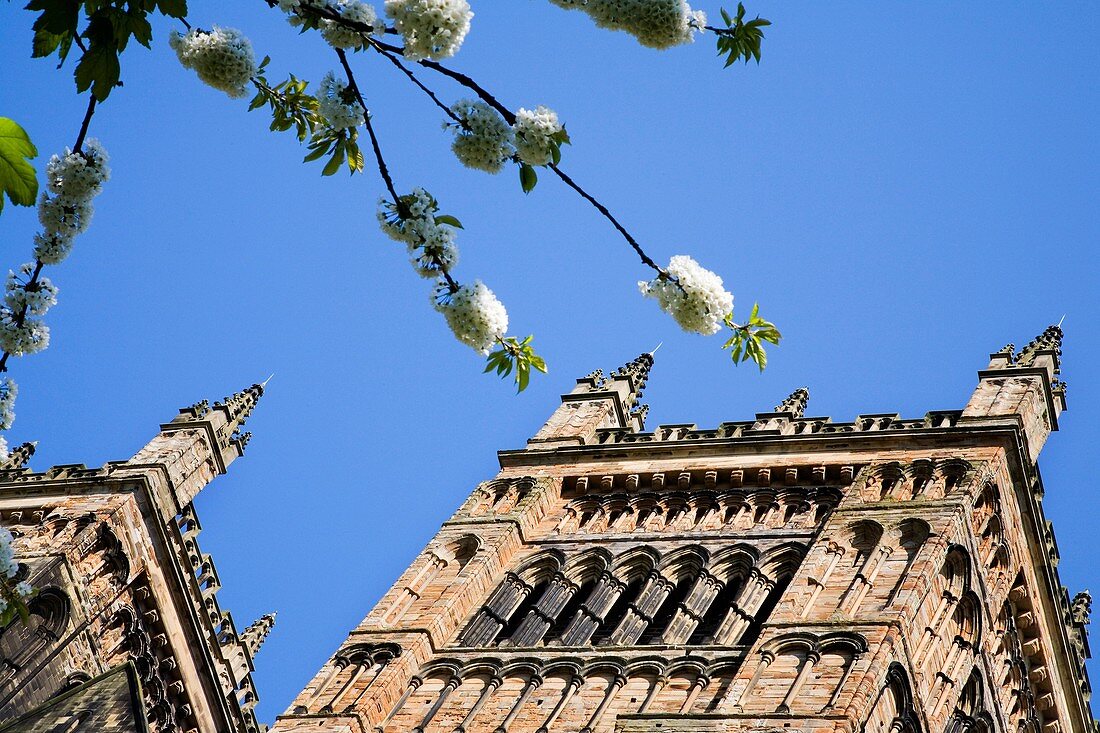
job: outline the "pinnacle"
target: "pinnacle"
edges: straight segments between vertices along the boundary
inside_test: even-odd
[[[262,616],[246,628],[241,637],[241,641],[249,651],[250,655],[254,657],[268,636],[275,623],[276,613],[273,612]]]
[[[1020,352],[1016,362],[1016,366],[1031,366],[1039,351],[1054,351],[1057,359],[1061,354],[1061,343],[1064,335],[1060,325],[1052,325],[1046,328],[1044,332],[1027,344]]]
[[[264,394],[265,386],[270,379],[270,377],[262,383],[257,383],[218,402],[213,406],[225,408],[228,413],[227,417],[230,422],[235,422],[238,426],[243,425],[257,404],[260,397]]]
[[[800,387],[790,394],[785,400],[775,407],[774,412],[779,413],[792,413],[796,419],[803,417],[809,398],[809,392],[807,387]]]
[[[612,379],[631,379],[631,390],[626,399],[626,407],[630,408],[639,401],[643,393],[651,369],[654,362],[653,352],[648,352],[640,355],[632,361],[615,370],[611,375]]]
[[[35,452],[38,441],[26,442],[12,449],[5,460],[0,463],[0,470],[16,470],[25,467]]]

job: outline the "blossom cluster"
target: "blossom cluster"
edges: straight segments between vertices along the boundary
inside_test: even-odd
[[[513,130],[498,112],[485,102],[463,99],[451,106],[451,111],[459,120],[458,124],[445,123],[445,127],[454,127],[455,139],[452,145],[453,152],[465,166],[493,173],[500,172],[505,162],[514,155]]]
[[[394,21],[394,27],[404,38],[404,57],[412,61],[430,59],[438,60],[453,56],[459,49],[469,30],[473,14],[467,0],[385,0],[385,14]]]
[[[212,31],[193,29],[184,35],[174,30],[169,38],[170,45],[175,51],[182,65],[195,71],[203,82],[236,98],[245,96],[251,79],[257,70],[251,43],[245,35],[236,29],[214,26]]]
[[[332,47],[343,49],[357,49],[365,46],[364,33],[334,21],[325,19],[320,22],[320,30],[323,37]],[[375,35],[382,32],[374,7],[358,0],[343,0],[329,5],[330,9],[339,14],[343,19],[373,27]]]
[[[61,262],[70,254],[75,237],[87,230],[93,213],[92,199],[102,191],[103,185],[110,177],[107,153],[98,141],[89,139],[84,142],[80,151],[66,150],[64,155],[53,155],[46,165],[45,188],[38,201],[38,216],[43,230],[34,237],[36,263],[23,264],[19,274],[9,272],[0,313],[0,347],[5,353],[16,356],[35,353],[48,347],[50,329],[38,318],[57,302],[57,289],[48,278],[37,278],[42,266]],[[0,424],[4,428],[10,427],[15,390],[5,392],[0,386]]]
[[[660,307],[672,316],[685,331],[711,335],[720,330],[725,318],[733,310],[733,296],[723,288],[722,280],[718,275],[702,267],[690,256],[678,255],[671,258],[667,270],[670,277],[659,276],[651,281],[639,281],[639,287],[643,295],[657,299]]]
[[[452,149],[459,161],[468,167],[493,173],[499,172],[506,161],[516,158],[529,166],[543,166],[557,161],[557,152],[562,142],[569,142],[564,127],[554,111],[541,105],[532,111],[521,107],[515,115],[515,123],[510,128],[500,113],[483,101],[463,99],[451,106],[450,111],[459,121],[443,123],[445,128],[452,128],[455,133]]]
[[[10,599],[19,602],[31,595],[33,591],[31,585],[25,580],[17,583],[9,589],[9,582],[18,574],[19,564],[14,558],[13,536],[7,528],[0,527],[0,582],[4,587],[4,593],[0,594],[0,617],[9,609]]]
[[[18,390],[17,384],[9,378],[0,379],[0,430],[6,430],[11,428],[15,418],[14,405]]]
[[[350,98],[350,93],[346,84],[336,78],[331,70],[322,79],[317,97],[319,113],[332,128],[337,130],[358,127],[365,122],[365,110],[357,100]]]
[[[436,298],[436,307],[443,315],[456,338],[482,355],[487,355],[495,343],[504,337],[508,326],[508,316],[504,306],[490,289],[478,279],[471,284],[462,285],[455,291]]]
[[[423,277],[440,277],[437,292],[432,296],[435,308],[444,315],[446,322],[457,339],[482,354],[488,354],[493,344],[502,339],[507,329],[508,319],[506,309],[489,288],[479,280],[467,285],[457,285],[447,275],[457,262],[458,250],[454,243],[456,228],[461,225],[452,217],[439,214],[438,202],[430,193],[419,187],[396,201],[381,200],[378,215],[381,228],[391,238],[406,244],[415,269]]]
[[[87,230],[93,213],[92,199],[101,192],[103,185],[110,177],[107,152],[96,139],[86,139],[78,153],[67,149],[64,155],[53,155],[46,166],[46,189],[39,198],[38,215],[43,231],[35,236],[35,257],[45,264],[57,264],[64,260],[71,251],[74,238]]]
[[[692,42],[696,33],[702,30],[706,24],[706,15],[701,11],[693,11],[688,3],[683,0],[550,0],[553,4],[566,9],[578,9],[587,13],[600,27],[627,32],[632,35],[644,46],[661,49]]]
[[[424,189],[416,187],[412,193],[399,198],[398,203],[382,199],[379,203],[378,218],[382,230],[394,240],[405,243],[415,269],[422,277],[431,278],[448,271],[458,262],[458,249],[455,243],[456,235],[454,225],[437,220],[438,204],[434,197]]]
[[[564,128],[554,111],[540,104],[534,111],[522,108],[517,111],[514,129],[516,150],[521,160],[529,165],[536,166],[545,165],[553,161],[553,153],[556,148],[556,138],[563,133]]]

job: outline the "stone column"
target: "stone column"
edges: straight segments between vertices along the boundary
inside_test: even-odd
[[[508,728],[518,715],[523,706],[537,687],[543,682],[542,678],[536,674],[532,674],[526,684],[517,700],[501,724],[494,733],[507,733]]]
[[[638,711],[639,714],[645,713],[648,709],[652,702],[667,684],[669,680],[668,677],[660,676],[655,681],[653,686],[647,695]]]
[[[579,675],[573,675],[569,681],[561,697],[556,705],[545,721],[535,733],[548,733],[551,727],[557,719],[568,702],[584,682],[584,678]]]
[[[617,694],[627,683],[627,678],[621,675],[616,675],[609,685],[602,700],[596,710],[579,733],[590,733],[600,722],[607,709],[611,704]],[[647,703],[643,703],[644,708]]]
[[[441,690],[435,702],[427,712],[419,724],[413,729],[413,733],[423,733],[432,720],[445,703],[450,694],[461,685],[462,681],[459,675],[455,674],[450,677]]]
[[[709,683],[710,679],[706,675],[700,674],[695,681],[679,711],[680,715],[688,712],[700,693]]]
[[[770,651],[761,652],[761,660],[749,681],[739,696],[734,708],[737,712],[741,712],[743,708],[742,702],[750,695],[768,667],[775,659],[774,653]],[[731,685],[730,692],[734,689]],[[726,697],[730,697],[729,692]]]
[[[375,728],[376,733],[383,733],[386,726],[395,718],[409,698],[421,685],[424,681],[420,678],[415,676],[410,679],[408,686],[402,695],[386,717]]]
[[[844,553],[844,549],[838,544],[831,542],[826,552],[826,565],[819,578],[809,578],[814,585],[801,611],[800,618],[804,619],[809,617],[819,595],[826,585]]]
[[[488,681],[474,705],[459,725],[455,728],[454,733],[465,733],[477,714],[495,691],[504,682],[501,678],[494,675]]]
[[[812,671],[813,667],[820,659],[820,654],[816,651],[810,651],[807,655],[806,659],[800,669],[787,694],[784,698],[777,711],[780,713],[790,713],[790,705],[796,698],[799,692]]]

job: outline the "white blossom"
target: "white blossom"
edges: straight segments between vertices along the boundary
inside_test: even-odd
[[[14,559],[13,537],[10,531],[4,527],[0,527],[0,578],[5,579],[9,579],[15,576],[18,571],[19,565]],[[0,450],[4,459],[7,459],[8,451],[6,441],[0,436],[0,442],[3,446]]]
[[[483,355],[487,355],[496,341],[504,336],[508,326],[508,316],[505,308],[489,288],[479,280],[475,280],[473,284],[461,285],[457,291],[436,302],[436,307],[444,316],[455,337],[461,342],[469,346]]]
[[[560,137],[565,128],[560,122],[556,113],[547,107],[540,105],[534,111],[522,108],[517,111],[514,125],[515,143],[516,149],[521,160],[529,165],[536,166],[547,165],[553,161],[553,152],[556,145],[560,144],[554,137]]]
[[[344,19],[370,26],[374,29],[373,34],[378,36],[383,30],[374,7],[358,0],[344,0],[328,6]],[[319,27],[322,35],[327,42],[334,47],[344,49],[365,47],[364,33],[331,20],[325,19],[320,22]]]
[[[48,278],[40,277],[34,285],[30,288],[16,273],[9,271],[4,299],[5,304],[12,311],[18,313],[25,307],[28,315],[44,315],[51,307],[57,303],[57,289]],[[25,277],[29,276],[35,265],[24,265],[21,269]]]
[[[46,236],[55,236],[71,239],[87,230],[93,213],[93,208],[90,200],[60,196],[52,196],[44,191],[39,198],[38,209],[38,217]]]
[[[11,378],[4,378],[0,380],[0,430],[7,430],[11,428],[15,418],[14,406],[18,391],[18,386]]]
[[[385,12],[393,21],[396,29],[404,38],[404,57],[413,61],[429,58],[437,60],[453,56],[459,49],[468,31],[473,14],[467,0],[385,0]]]
[[[336,130],[357,127],[363,124],[365,120],[365,111],[358,101],[350,98],[347,85],[343,82],[335,78],[334,73],[330,71],[322,79],[317,97],[319,102],[319,112],[331,127]]]
[[[706,23],[706,15],[701,11],[693,11],[685,0],[549,0],[554,4],[566,9],[578,9],[587,13],[600,27],[627,32],[632,35],[644,46],[661,49],[692,42],[696,33],[702,31]]]
[[[458,249],[455,243],[456,234],[454,225],[437,221],[438,203],[426,190],[418,187],[411,194],[401,197],[400,201],[405,210],[400,212],[394,202],[381,199],[377,216],[382,230],[393,239],[405,243],[415,270],[423,277],[437,277],[440,271],[449,272],[458,261]]]
[[[226,93],[231,97],[244,97],[249,83],[256,70],[255,59],[250,41],[239,30],[214,26],[212,31],[193,29],[184,35],[174,30],[168,40],[183,65],[194,70],[203,82]]]
[[[643,295],[656,298],[661,308],[670,314],[685,331],[709,335],[716,333],[722,326],[724,318],[733,310],[733,296],[723,288],[721,278],[716,274],[703,268],[690,256],[678,255],[671,258],[666,271],[678,282],[658,277],[650,281],[639,281],[639,287]]]
[[[14,592],[21,597],[25,598],[30,596],[33,591],[32,587],[28,581],[24,580],[16,584],[14,588]]]
[[[56,232],[52,234],[39,233],[34,236],[34,256],[45,264],[51,265],[60,263],[72,252],[73,240],[71,236],[63,236]]]
[[[97,139],[86,139],[83,144],[79,153],[67,148],[63,156],[53,155],[47,164],[46,173],[46,185],[49,191],[59,197],[66,197],[72,199],[88,200],[100,193],[103,185],[110,178],[110,170],[107,165],[108,155]]]
[[[9,378],[5,378],[0,381],[0,430],[10,430],[12,425],[15,421],[15,399],[19,394],[19,385]]]
[[[505,163],[514,153],[512,130],[500,114],[485,102],[464,99],[455,103],[450,109],[460,119],[461,123],[445,123],[445,127],[452,127],[455,132],[455,139],[452,145],[453,152],[465,166],[493,173],[499,172]]]
[[[47,348],[49,344],[50,329],[41,320],[29,317],[25,317],[20,324],[16,313],[6,306],[0,306],[0,349],[14,356],[20,356],[37,353]]]

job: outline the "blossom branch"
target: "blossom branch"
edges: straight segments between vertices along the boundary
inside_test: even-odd
[[[89,94],[89,100],[72,152],[79,155],[82,151],[89,127],[97,105],[97,99],[93,94]],[[39,256],[34,259],[34,266],[27,281],[21,288],[27,292],[34,292],[40,289],[40,277],[45,264]],[[15,312],[12,321],[12,330],[19,330],[24,328],[30,306],[29,302],[24,302],[22,306]],[[7,362],[12,354],[6,350],[0,356],[0,374],[8,370]]]
[[[389,48],[388,44],[382,44],[374,39],[370,39],[370,46],[386,58],[400,70],[420,89],[432,100],[435,105],[454,121],[461,125],[465,124],[460,117],[453,112],[450,107],[443,103],[433,91],[419,80],[411,70],[407,68]]]
[[[566,184],[603,215],[623,237],[639,257],[642,263],[657,272],[659,276],[676,280],[665,269],[660,267],[643,249],[638,242],[610,211],[607,207],[582,187],[557,164],[551,163],[548,167]],[[517,117],[492,94],[468,75],[453,70],[437,62],[425,59],[417,61],[420,65],[438,72],[456,81],[461,85],[472,91],[483,101],[499,112],[509,125],[514,125]],[[370,45],[396,65],[441,108],[453,119],[461,123],[455,114],[438,100],[437,96],[410,71],[397,60],[396,55],[401,53],[403,48],[372,39]]]
[[[337,48],[335,50],[348,81],[348,88],[364,111],[364,125],[369,136],[379,172],[386,188],[398,210],[402,208],[401,198],[398,194],[387,164],[383,156],[378,138],[371,121],[371,114],[359,87],[344,50]],[[432,258],[451,292],[457,292],[459,288],[458,284],[433,254]]]

